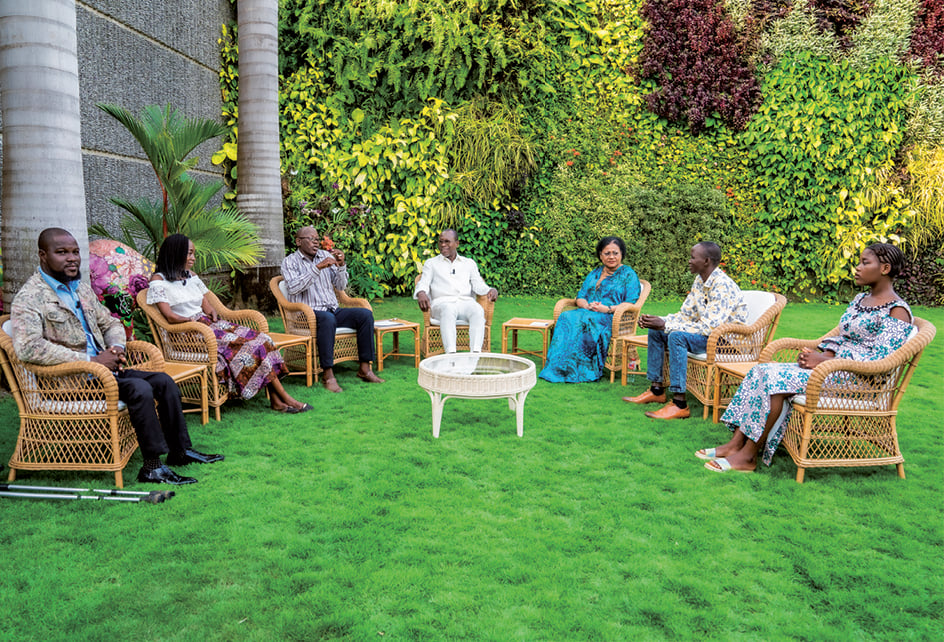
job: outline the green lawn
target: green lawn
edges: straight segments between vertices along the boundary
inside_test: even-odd
[[[270,413],[263,398],[224,406],[222,421],[201,427],[193,414],[188,417],[196,446],[228,456],[224,463],[182,470],[200,479],[163,505],[1,499],[0,638],[12,640],[320,640],[739,640],[941,640],[944,605],[942,395],[943,341],[939,338],[926,350],[900,410],[899,427],[907,480],[900,480],[892,467],[808,471],[804,485],[794,483],[795,467],[785,452],[755,475],[717,475],[704,470],[692,451],[727,441],[727,430],[699,418],[659,423],[619,399],[644,388],[645,381],[568,385],[539,382],[526,401],[524,438],[516,438],[514,415],[504,400],[450,400],[445,407],[441,439],[432,439],[429,396],[417,386],[412,360],[389,361],[383,386],[362,384],[348,363],[338,367],[341,396],[288,380],[290,392],[316,406],[316,412],[293,416]],[[836,325],[843,306],[789,304],[777,336],[814,337]],[[554,304],[550,299],[503,298],[497,303],[492,344],[498,350],[500,323],[513,316],[548,316]],[[17,483],[107,488],[114,482],[109,474],[25,473]],[[18,420],[13,400],[0,401],[0,454],[12,453]],[[420,319],[412,300],[396,299],[375,305],[375,316]],[[919,309],[915,312],[944,329],[944,310]],[[144,488],[133,480],[141,459],[136,454],[126,470],[127,489]],[[656,314],[676,310],[679,302],[648,302],[645,308]]]

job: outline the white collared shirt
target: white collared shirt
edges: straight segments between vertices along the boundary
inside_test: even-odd
[[[475,295],[485,295],[490,289],[481,277],[475,260],[457,255],[454,261],[450,261],[441,254],[425,261],[420,279],[414,291],[413,298],[416,299],[419,292],[426,292],[433,302],[454,301],[474,298]]]

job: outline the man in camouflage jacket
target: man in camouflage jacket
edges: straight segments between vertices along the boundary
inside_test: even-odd
[[[182,409],[179,388],[166,373],[126,369],[124,349],[125,333],[122,325],[99,301],[89,285],[80,282],[81,257],[75,238],[62,228],[48,228],[40,234],[38,243],[40,267],[15,296],[11,306],[12,340],[18,358],[24,362],[47,366],[76,361],[95,361],[109,368],[117,379],[120,400],[126,404],[145,463],[138,475],[138,481],[176,484],[195,483],[195,479],[178,475],[159,460],[159,456],[168,452],[168,464],[181,465],[222,460],[222,455],[207,455],[193,450]]]

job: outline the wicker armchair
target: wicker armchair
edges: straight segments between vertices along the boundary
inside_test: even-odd
[[[15,481],[17,470],[85,470],[114,472],[116,487],[123,488],[122,472],[138,445],[125,404],[118,400],[118,387],[114,376],[105,366],[92,362],[80,361],[52,366],[39,366],[22,362],[17,358],[9,333],[9,314],[0,317],[0,366],[18,406],[20,418],[20,427],[14,452],[9,462],[9,481]],[[126,346],[127,365],[136,369],[158,371],[163,369],[164,361],[157,347],[140,341],[129,341]]]
[[[431,318],[431,311],[426,309],[423,313],[423,322],[421,334],[422,353],[424,358],[445,353],[438,319]],[[485,352],[491,352],[491,329],[494,310],[494,301],[489,300],[487,295],[477,295],[476,300],[483,309],[485,314],[485,324],[483,346]],[[457,330],[456,347],[457,351],[470,351],[469,326],[461,322],[457,322]],[[414,283],[418,283],[421,275],[417,275]]]
[[[624,384],[628,363],[624,365],[624,354],[626,355],[626,361],[638,363],[638,358],[635,347],[631,347],[624,353],[623,342],[626,338],[635,334],[641,310],[651,291],[651,285],[648,281],[640,279],[640,295],[635,303],[622,303],[616,306],[613,314],[612,329],[612,337],[609,345],[604,367],[610,371],[610,383],[614,382],[616,372],[622,372]],[[577,308],[576,299],[559,299],[555,306],[553,316],[555,325],[561,313]]]
[[[727,405],[738,381],[728,378],[718,379],[717,371],[719,365],[731,366],[729,376],[737,372],[747,364],[753,365],[774,334],[787,301],[783,295],[762,291],[742,291],[750,313],[746,324],[729,323],[716,327],[709,336],[705,352],[700,354],[688,353],[686,381],[686,390],[703,404],[703,419],[707,419],[710,408],[714,405]],[[648,344],[646,335],[637,335],[626,340],[635,347],[644,347]],[[663,368],[663,382],[667,387],[670,383],[668,363],[666,358]],[[720,392],[717,385],[725,386]],[[740,374],[741,379],[749,367]],[[717,411],[714,416],[717,422]]]
[[[936,330],[932,323],[915,316],[914,323],[917,330],[901,348],[884,359],[864,362],[836,358],[822,363],[813,369],[804,394],[793,397],[790,401],[792,408],[782,442],[798,468],[796,480],[802,484],[806,468],[896,465],[899,477],[904,478],[903,457],[899,448],[896,426],[897,409],[922,352],[934,337]],[[760,362],[795,362],[800,351],[805,347],[815,349],[824,337],[838,335],[836,328],[818,340],[808,341],[786,338],[771,342],[760,355]]]
[[[216,420],[220,421],[220,408],[230,396],[227,383],[220,381],[216,373],[218,354],[217,342],[212,330],[201,322],[169,323],[155,305],[147,304],[147,288],[137,293],[137,303],[146,314],[152,335],[166,362],[206,365],[207,371],[208,405],[213,408]],[[206,295],[221,318],[268,334],[277,348],[281,350],[304,350],[310,365],[311,353],[310,344],[290,335],[269,332],[268,323],[263,315],[255,310],[230,310],[211,291]],[[202,393],[194,382],[181,382],[180,386],[183,403],[200,404]],[[307,384],[311,385],[310,368],[305,371],[292,372],[290,367],[290,374],[308,374]]]
[[[314,312],[307,304],[290,302],[283,277],[279,275],[270,279],[269,288],[277,302],[286,332],[292,335],[311,337],[312,368],[316,382],[322,370],[319,363],[315,339],[317,331],[317,321]],[[358,361],[359,357],[355,330],[351,328],[338,327],[335,334],[334,353],[334,362]],[[357,307],[373,310],[366,299],[350,297],[344,291],[334,290],[341,307]],[[287,354],[286,361],[290,362],[291,355]]]
[[[742,291],[749,310],[749,315],[746,324],[733,323],[724,324],[714,329],[709,337],[705,353],[688,355],[687,379],[686,387],[688,391],[703,404],[703,419],[707,418],[709,409],[713,407],[713,421],[717,424],[721,408],[727,406],[744,375],[757,361],[761,352],[773,337],[787,301],[782,294],[762,291]],[[719,366],[734,365],[733,369],[725,370],[726,375],[722,378]]]

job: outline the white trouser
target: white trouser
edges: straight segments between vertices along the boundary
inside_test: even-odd
[[[485,333],[485,317],[483,308],[474,300],[464,300],[433,303],[431,307],[431,316],[439,321],[444,350],[447,354],[456,352],[457,321],[468,323],[470,336],[470,352],[481,352]]]

